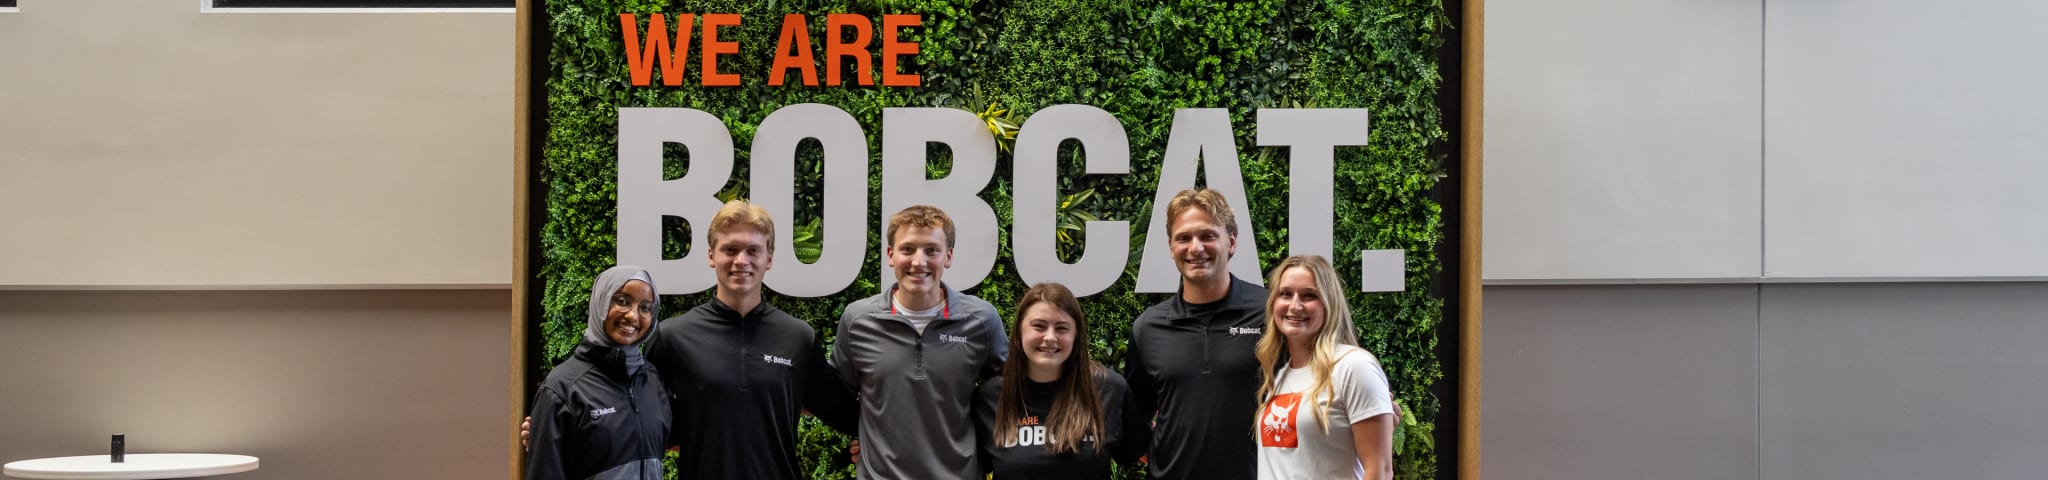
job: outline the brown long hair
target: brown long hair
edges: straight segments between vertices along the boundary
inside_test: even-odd
[[[1043,423],[1047,428],[1050,451],[1057,454],[1078,452],[1083,440],[1090,437],[1101,439],[1106,420],[1095,380],[1103,368],[1087,356],[1088,328],[1077,299],[1068,288],[1058,283],[1046,282],[1033,285],[1022,295],[1016,312],[1019,318],[1009,336],[1009,354],[1002,368],[1002,385],[995,412],[993,427],[996,445],[1010,445],[1017,441],[1016,423],[1027,412],[1022,391],[1028,378],[1028,364],[1020,334],[1024,322],[1023,315],[1033,306],[1044,302],[1069,316],[1075,321],[1075,336],[1067,358],[1060,368],[1064,387],[1055,394],[1053,403]],[[1100,453],[1103,442],[1097,441],[1093,448]]]

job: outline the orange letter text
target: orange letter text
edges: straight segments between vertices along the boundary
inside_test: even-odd
[[[798,69],[802,76],[804,86],[817,86],[818,82],[815,58],[808,32],[808,25],[803,14],[787,14],[783,23],[776,55],[770,71],[768,84],[772,86],[783,86],[785,73],[789,69]]]
[[[634,14],[624,12],[620,15],[625,53],[629,65],[630,81],[633,86],[649,86],[654,65],[658,57],[663,84],[667,86],[679,86],[684,75],[683,69],[677,65],[676,57],[687,55],[690,43],[690,31],[693,20],[692,14],[679,14],[673,50],[668,38],[668,31],[664,15],[657,13],[651,15],[647,30],[647,39],[644,45],[639,38],[639,28]]]
[[[898,73],[898,57],[906,55],[918,55],[921,48],[917,42],[903,43],[898,42],[898,32],[901,27],[921,26],[921,16],[915,14],[883,15],[882,47],[882,85],[894,87],[915,87],[921,85],[921,75]]]
[[[841,63],[843,57],[853,57],[857,65],[857,81],[859,85],[870,86],[874,84],[871,67],[871,54],[868,49],[871,38],[872,25],[867,17],[857,14],[828,14],[827,20],[826,73],[826,85],[831,86],[842,86],[841,74],[844,70]],[[844,27],[853,27],[853,41],[845,42]]]
[[[729,54],[737,54],[739,47],[736,41],[718,41],[718,26],[738,26],[741,22],[740,14],[702,14],[702,44],[700,54],[701,62],[700,71],[703,86],[740,86],[740,75],[733,73],[717,73],[717,56]]]

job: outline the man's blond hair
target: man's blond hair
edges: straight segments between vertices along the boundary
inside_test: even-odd
[[[1194,188],[1179,192],[1169,202],[1167,210],[1167,226],[1170,233],[1180,216],[1190,208],[1200,208],[1209,214],[1214,222],[1223,227],[1229,236],[1236,237],[1238,228],[1233,211],[1223,196],[1215,190],[1204,188]]]
[[[766,239],[769,253],[774,251],[775,228],[773,220],[763,208],[744,199],[734,199],[725,203],[715,214],[710,223],[706,238],[713,243],[717,234],[733,227],[744,226],[759,230]]]

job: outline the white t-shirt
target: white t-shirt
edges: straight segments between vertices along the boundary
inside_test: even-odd
[[[1329,387],[1312,402],[1303,402],[1301,398],[1313,384],[1313,368],[1284,368],[1276,378],[1274,394],[1261,406],[1259,423],[1258,478],[1262,480],[1363,478],[1364,470],[1358,459],[1350,429],[1352,424],[1379,415],[1393,413],[1389,384],[1376,358],[1370,353],[1358,347],[1340,346],[1340,358],[1332,369]],[[1328,432],[1318,427],[1313,409],[1327,409]]]
[[[899,303],[895,303],[894,308],[898,315],[910,322],[921,336],[930,322],[937,318],[946,305],[943,301],[925,310],[910,310],[905,308]],[[891,301],[895,302],[893,295]]]

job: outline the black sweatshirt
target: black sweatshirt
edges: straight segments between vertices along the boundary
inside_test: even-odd
[[[1063,378],[1052,383],[1038,383],[1027,379],[1022,382],[1026,412],[1015,424],[996,426],[994,417],[1003,382],[999,380],[986,381],[977,391],[977,422],[983,471],[992,471],[996,480],[1032,480],[1111,479],[1111,460],[1127,464],[1142,455],[1150,440],[1149,420],[1135,414],[1135,401],[1123,377],[1104,368],[1095,379],[1104,412],[1104,449],[1096,450],[1096,441],[1085,439],[1076,453],[1052,454],[1049,427],[1050,411],[1056,395],[1068,379]],[[1014,444],[1001,446],[994,444],[998,428],[1019,431]]]
[[[800,479],[796,450],[799,410],[807,408],[830,427],[850,433],[858,420],[857,400],[826,361],[819,337],[810,325],[764,302],[744,316],[715,298],[683,314],[662,321],[648,345],[648,361],[655,365],[673,397],[674,426],[670,441],[681,448],[677,468],[681,479]]]
[[[524,478],[531,480],[604,479],[662,479],[661,457],[669,424],[667,395],[657,374],[647,363],[631,368],[618,348],[603,347],[585,341],[546,377],[540,386],[530,412],[532,445],[527,452],[527,468]]]
[[[1125,371],[1142,416],[1154,416],[1154,437],[1148,456],[1149,473],[1152,479],[1247,479],[1256,477],[1255,396],[1261,380],[1255,350],[1265,324],[1264,305],[1268,290],[1233,277],[1226,298],[1207,304],[1190,304],[1177,292],[1170,298],[1143,311],[1134,322]]]

